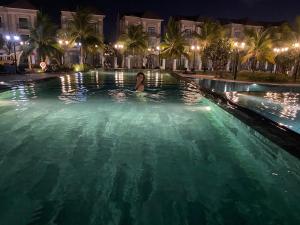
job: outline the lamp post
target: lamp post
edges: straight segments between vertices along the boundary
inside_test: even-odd
[[[158,52],[158,58],[159,68],[161,68],[160,65],[161,65],[160,61],[161,47],[159,46],[157,46],[156,49]]]
[[[199,51],[200,51],[200,46],[196,45],[192,45],[191,48],[191,49],[193,52],[193,70],[195,70],[195,64],[196,52]]]
[[[235,55],[234,56],[234,60],[233,75],[233,79],[236,80],[238,71],[239,59],[239,54],[241,49],[242,51],[245,47],[247,45],[243,42],[239,43],[240,42],[234,42],[233,47]]]
[[[114,48],[118,51],[119,51],[122,56],[122,63],[121,67],[124,67],[124,53],[123,55],[121,51],[124,49],[124,45],[119,43],[118,43],[114,45]]]
[[[17,62],[16,47],[16,43],[20,41],[20,36],[16,35],[6,35],[5,37],[8,42],[12,42],[13,43],[14,59],[15,73],[17,73]]]
[[[68,40],[64,40],[60,39],[58,41],[59,44],[63,49],[64,50],[61,60],[63,66],[65,64],[64,60],[65,62],[64,57],[65,59],[65,54],[66,50],[70,43]]]
[[[300,48],[300,43],[296,42],[298,43],[294,43],[293,46],[293,48],[296,49],[297,52],[297,56],[295,69],[294,74],[294,80],[296,83],[298,72],[299,72],[300,56],[300,50],[299,52]]]

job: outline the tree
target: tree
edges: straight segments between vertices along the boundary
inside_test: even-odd
[[[80,52],[80,64],[84,64],[87,56],[87,53],[92,45],[103,46],[102,38],[97,32],[92,21],[92,14],[90,10],[86,8],[79,8],[72,16],[72,20],[69,22],[67,30],[70,34],[74,41],[79,42],[81,43]]]
[[[275,60],[275,55],[273,49],[274,28],[269,28],[265,29],[258,30],[254,29],[245,29],[246,43],[247,48],[245,54],[242,58],[242,62],[244,63],[248,61],[251,61],[251,68],[253,72],[256,70],[257,61],[267,61],[273,64],[275,63],[274,58]]]
[[[174,63],[176,66],[176,61],[174,61],[184,55],[187,59],[189,56],[186,51],[186,46],[188,45],[185,39],[183,34],[184,34],[180,29],[178,22],[176,21],[171,17],[168,22],[166,30],[166,34],[165,34],[163,43],[162,44],[162,51],[161,53],[164,57],[169,58],[174,60],[173,69],[174,67]]]
[[[36,51],[40,61],[46,61],[46,59],[57,58],[60,52],[59,51],[59,47],[57,43],[55,38],[56,36],[56,27],[51,21],[48,16],[40,12],[38,12],[37,17],[37,21],[34,29],[32,29],[30,33],[30,37],[27,43],[29,44],[27,44],[22,47],[22,52],[25,56],[29,56],[30,55],[35,51]],[[29,63],[30,65],[30,60]]]
[[[277,68],[276,70],[280,72],[278,73],[286,74],[294,64],[295,60],[295,53],[293,51],[289,51],[282,54],[277,55],[275,59],[275,62],[277,66]]]
[[[193,34],[202,50],[200,53],[200,55],[205,63],[207,60],[204,56],[204,50],[214,42],[220,40],[220,39],[225,37],[225,31],[219,22],[210,19],[206,19],[200,26],[200,30],[201,32]]]
[[[136,54],[143,54],[146,50],[148,46],[148,36],[146,32],[144,32],[142,25],[131,25],[127,27],[127,32],[121,35],[120,39],[118,40],[123,43],[127,52],[130,52],[134,58]]]
[[[295,67],[293,72],[294,80],[295,81],[297,80],[297,76],[299,72],[300,68],[300,21],[300,16],[297,16],[293,25],[291,25],[287,23],[282,24],[279,28],[280,38],[280,43],[283,44],[289,43],[292,46],[290,47],[294,47],[294,51],[292,51],[294,58],[294,62]],[[296,46],[294,45],[297,44]]]
[[[209,46],[205,48],[204,52],[204,56],[208,58],[208,59],[212,61],[212,66],[213,68],[217,73],[221,71],[224,71],[228,62],[229,56],[230,58],[231,43],[226,39],[219,39],[219,40],[212,42]]]
[[[195,33],[195,37],[198,41],[198,42],[203,49],[207,48],[211,43],[220,39],[224,37],[225,33],[225,31],[219,22],[218,22],[208,19],[209,20],[205,20],[201,26],[200,24],[201,32],[199,33]]]

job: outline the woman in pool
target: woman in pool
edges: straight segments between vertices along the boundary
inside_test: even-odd
[[[136,83],[135,90],[139,92],[143,92],[144,90],[144,85],[145,77],[144,73],[140,72],[136,75]]]

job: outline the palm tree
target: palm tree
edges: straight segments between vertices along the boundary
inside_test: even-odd
[[[201,47],[202,51],[200,54],[200,56],[204,57],[204,51],[213,43],[221,39],[225,36],[225,31],[219,22],[211,20],[212,19],[208,19],[204,21],[202,25],[200,25],[201,32],[199,33],[195,33],[194,35],[196,39]]]
[[[219,22],[208,19],[209,20],[205,20],[201,26],[200,24],[201,32],[199,33],[195,33],[195,37],[198,41],[202,48],[204,49],[210,45],[211,43],[224,37],[225,32],[223,28],[220,24]]]
[[[294,23],[291,27],[291,25],[287,23],[282,24],[279,28],[280,38],[280,44],[283,44],[290,43],[291,47],[294,47],[294,52],[293,50],[292,55],[294,55],[295,67],[293,72],[294,80],[296,81],[298,73],[299,73],[300,65],[300,45],[299,47],[300,39],[300,16],[297,16]],[[297,45],[294,44],[298,43],[297,44]]]
[[[131,53],[135,58],[136,54],[143,54],[146,50],[148,46],[148,36],[146,32],[144,32],[143,27],[142,25],[129,25],[126,33],[122,34],[119,41],[123,43],[127,52]]]
[[[245,34],[247,49],[245,54],[242,58],[242,62],[244,63],[248,61],[251,61],[251,68],[253,72],[256,70],[256,66],[258,61],[267,61],[273,64],[275,63],[275,55],[273,49],[274,32],[274,28],[269,28],[265,29],[258,30],[252,29],[245,29]]]
[[[57,43],[55,38],[56,36],[57,27],[52,23],[48,16],[40,12],[37,15],[37,20],[35,28],[31,30],[30,37],[28,41],[29,45],[30,46],[24,49],[24,53],[30,54],[34,51],[36,51],[39,57],[39,61],[44,61],[52,57],[56,58],[59,54],[59,47]]]
[[[164,57],[169,58],[174,60],[173,63],[173,69],[175,69],[176,65],[176,59],[180,58],[181,56],[185,56],[187,59],[189,56],[186,51],[186,46],[188,45],[184,37],[184,32],[181,31],[178,22],[176,21],[171,17],[168,22],[165,36],[164,37],[164,41],[162,44],[162,51],[161,53]]]
[[[86,59],[88,50],[92,44],[93,45],[102,46],[102,38],[97,32],[92,21],[92,14],[90,10],[85,8],[80,8],[72,15],[72,19],[69,23],[68,26],[68,31],[75,41],[77,41],[81,43],[80,52],[80,64],[84,64]]]

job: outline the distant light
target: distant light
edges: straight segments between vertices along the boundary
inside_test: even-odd
[[[58,42],[60,45],[64,43],[62,42],[64,41],[60,40]]]
[[[5,36],[6,40],[11,40],[11,37],[8,35]]]
[[[15,41],[19,41],[20,40],[20,36],[15,35],[14,37],[13,37]]]

